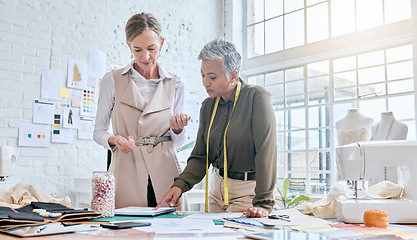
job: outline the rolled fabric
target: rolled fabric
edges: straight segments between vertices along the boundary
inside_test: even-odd
[[[364,224],[366,227],[370,227],[387,228],[387,227],[389,224],[389,219],[388,215],[385,211],[379,210],[366,210],[363,217]]]

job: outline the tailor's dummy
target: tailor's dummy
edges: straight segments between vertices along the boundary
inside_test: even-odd
[[[382,112],[381,115],[381,119],[379,123],[375,124],[372,128],[372,136],[371,140],[374,141],[399,140],[406,140],[408,132],[408,129],[407,125],[400,122],[396,120],[393,114],[393,112]]]
[[[373,119],[363,115],[363,114],[359,113],[358,109],[354,108],[348,110],[347,115],[343,118],[336,122],[337,137],[338,141],[338,145],[340,146],[356,142],[365,141],[369,141],[371,138],[371,129],[374,122]]]
[[[372,127],[372,136],[371,141],[376,141],[399,140],[406,140],[408,132],[408,127],[407,125],[396,120],[392,112],[381,112],[381,120],[376,124]],[[369,183],[369,187],[379,182],[387,180],[392,182],[397,183],[398,179],[397,178],[397,167],[382,167],[377,176],[373,176]]]

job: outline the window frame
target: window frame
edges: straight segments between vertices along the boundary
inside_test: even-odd
[[[412,10],[411,19],[380,26],[367,30],[356,32],[311,43],[260,56],[248,58],[246,53],[247,45],[247,39],[246,0],[241,4],[235,4],[236,0],[229,0],[228,3],[232,2],[233,8],[232,14],[237,16],[241,21],[240,29],[243,29],[237,34],[230,34],[226,31],[225,37],[231,40],[235,39],[239,43],[238,48],[241,53],[243,58],[241,75],[244,80],[251,76],[283,70],[329,59],[334,59],[342,57],[351,56],[380,49],[384,49],[400,45],[411,43],[413,47],[413,58],[414,94],[415,115],[417,115],[417,106],[416,93],[417,85],[416,81],[417,71],[417,17],[417,3],[411,0],[411,6]],[[335,139],[334,118],[333,108],[330,107],[330,129],[331,140],[329,153],[332,162],[334,162]],[[332,164],[331,169],[332,176],[331,186],[337,181],[335,171],[335,164]],[[306,121],[308,121],[308,110],[310,106],[306,105],[301,107],[305,109],[306,113]],[[307,148],[305,153],[307,157],[311,151]],[[310,182],[306,180],[306,187],[309,188]],[[349,102],[355,102],[359,105],[360,99]],[[414,115],[414,121],[417,125],[416,117]],[[324,149],[318,149],[318,151],[324,151]],[[225,27],[231,26],[226,23]],[[308,129],[306,137],[308,140]],[[265,47],[265,37],[264,39],[264,49]],[[380,98],[390,98],[383,96]],[[333,94],[332,90],[329,94]],[[331,102],[328,104],[335,104]]]

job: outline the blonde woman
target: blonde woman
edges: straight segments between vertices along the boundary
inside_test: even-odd
[[[166,72],[158,62],[159,55],[164,42],[161,32],[161,25],[152,14],[142,12],[134,15],[129,19],[125,27],[126,37],[126,44],[131,52],[132,60],[126,67],[106,73],[101,82],[96,121],[94,132],[94,141],[113,152],[111,164],[109,170],[114,172],[116,180],[116,208],[131,206],[156,206],[158,201],[162,199],[164,193],[170,189],[173,178],[178,176],[180,171],[175,149],[184,143],[184,128],[187,124],[190,117],[182,113],[184,105],[184,86],[180,79]],[[112,123],[113,133],[109,133],[110,119]]]

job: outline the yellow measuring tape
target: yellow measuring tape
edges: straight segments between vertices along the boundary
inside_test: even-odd
[[[224,197],[224,201],[225,205],[228,205],[228,193],[227,172],[227,158],[226,139],[226,135],[228,127],[238,99],[240,93],[241,87],[241,83],[239,80],[238,83],[235,98],[233,107],[225,130],[223,143],[224,145]],[[209,186],[208,180],[209,158],[208,160],[209,146],[209,138],[211,129],[217,110],[220,99],[220,95],[216,99],[215,104],[211,118],[210,122],[207,136],[206,155],[207,155],[206,160],[206,178],[205,199],[205,212],[208,212],[208,184]]]

